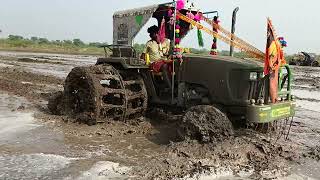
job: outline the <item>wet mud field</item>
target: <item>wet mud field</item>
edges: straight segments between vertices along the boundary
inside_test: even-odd
[[[273,136],[256,133],[249,129],[237,130],[231,138],[219,143],[200,144],[194,141],[177,141],[177,121],[181,120],[181,116],[164,112],[158,108],[147,116],[128,123],[118,122],[112,122],[90,126],[78,123],[71,117],[51,115],[47,107],[48,99],[52,93],[63,90],[64,79],[74,66],[94,65],[97,57],[52,54],[0,52],[0,175],[0,179],[290,179],[320,179],[320,68],[300,67],[293,67],[295,77],[293,89],[293,93],[296,97],[298,108],[288,140],[282,137],[278,140]]]

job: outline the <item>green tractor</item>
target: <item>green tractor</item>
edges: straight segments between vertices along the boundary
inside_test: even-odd
[[[185,114],[178,130],[181,137],[196,139],[200,141],[211,141],[225,137],[233,133],[233,124],[262,125],[271,123],[294,116],[295,112],[295,102],[292,98],[290,89],[292,76],[289,66],[280,77],[278,103],[270,103],[269,87],[269,77],[263,74],[263,63],[254,60],[237,58],[229,56],[183,54],[183,61],[173,61],[172,89],[168,89],[161,74],[153,72],[132,46],[135,36],[151,18],[157,19],[160,25],[164,15],[169,10],[175,11],[175,6],[171,3],[117,12],[113,15],[113,45],[103,46],[106,53],[105,57],[98,58],[95,66],[75,67],[66,78],[63,93],[49,103],[49,110],[72,116],[90,125],[106,122],[111,120],[120,121],[129,121],[144,116],[147,110],[156,107],[163,107],[167,109],[176,109]],[[174,32],[169,30],[166,37],[172,40]],[[182,22],[185,27],[191,26],[188,22]],[[180,10],[183,15],[190,10]],[[165,19],[167,23],[171,19]]]

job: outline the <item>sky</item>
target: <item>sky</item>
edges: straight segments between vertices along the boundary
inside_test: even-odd
[[[2,31],[0,38],[4,38],[10,34],[19,35],[26,37],[45,37],[51,40],[73,39],[79,38],[87,42],[105,42],[112,43],[112,16],[115,11],[145,6],[169,1],[171,0],[0,0],[0,28]],[[290,54],[302,51],[320,53],[320,38],[318,34],[320,27],[320,14],[318,11],[320,4],[320,0],[307,0],[303,1],[293,0],[200,0],[193,0],[199,9],[206,11],[211,11],[215,10],[219,11],[221,25],[227,29],[230,29],[232,12],[235,7],[239,7],[236,29],[236,35],[262,50],[265,50],[266,38],[266,18],[270,17],[272,20],[278,35],[284,37],[289,44],[285,51]],[[190,33],[187,38],[183,40],[182,44],[198,48],[196,33]],[[156,22],[150,21],[134,41],[143,44],[148,38],[146,31],[146,27]],[[209,48],[212,39],[209,35],[204,35],[206,47]],[[222,41],[219,45],[220,50],[229,48]]]

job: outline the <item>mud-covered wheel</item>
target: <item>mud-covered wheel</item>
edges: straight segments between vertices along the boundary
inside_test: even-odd
[[[52,94],[51,94],[48,100],[48,108],[50,112],[54,115],[62,115],[64,110],[64,103],[63,98],[64,100],[64,95],[62,91],[58,91],[60,92],[56,92]]]
[[[291,60],[289,63],[289,65],[297,65],[297,64],[296,60]]]
[[[311,64],[312,67],[319,67],[319,62],[317,61],[313,61]]]
[[[124,121],[137,118],[143,116],[147,108],[147,92],[145,88],[144,82],[137,70],[125,70],[117,69],[112,66],[107,64],[100,65],[85,67],[77,67],[72,70],[67,77],[65,82],[64,89],[66,112],[80,121],[92,125],[98,122],[104,122],[112,120],[124,120]]]
[[[182,122],[178,130],[178,134],[182,140],[197,140],[203,143],[223,141],[223,140],[227,139],[234,134],[233,127],[231,122],[226,115],[214,106],[204,105],[195,106],[190,108],[186,113],[183,118]]]

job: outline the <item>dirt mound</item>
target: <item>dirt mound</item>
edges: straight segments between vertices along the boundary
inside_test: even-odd
[[[62,79],[51,76],[43,75],[25,71],[19,68],[13,67],[15,68],[4,68],[0,69],[0,90],[6,91],[11,93],[17,95],[25,97],[29,100],[34,101],[34,100],[38,101],[44,99],[46,100],[48,98],[47,94],[50,93],[54,90],[56,91],[58,88],[57,86],[62,84]],[[55,86],[53,90],[52,86]]]
[[[199,140],[201,142],[215,142],[222,141],[225,139],[227,139],[234,134],[233,129],[232,123],[226,116],[226,115],[216,108],[212,106],[201,105],[203,106],[196,106],[189,109],[183,118],[183,119],[179,128],[179,134],[181,138],[186,140],[191,139]]]

